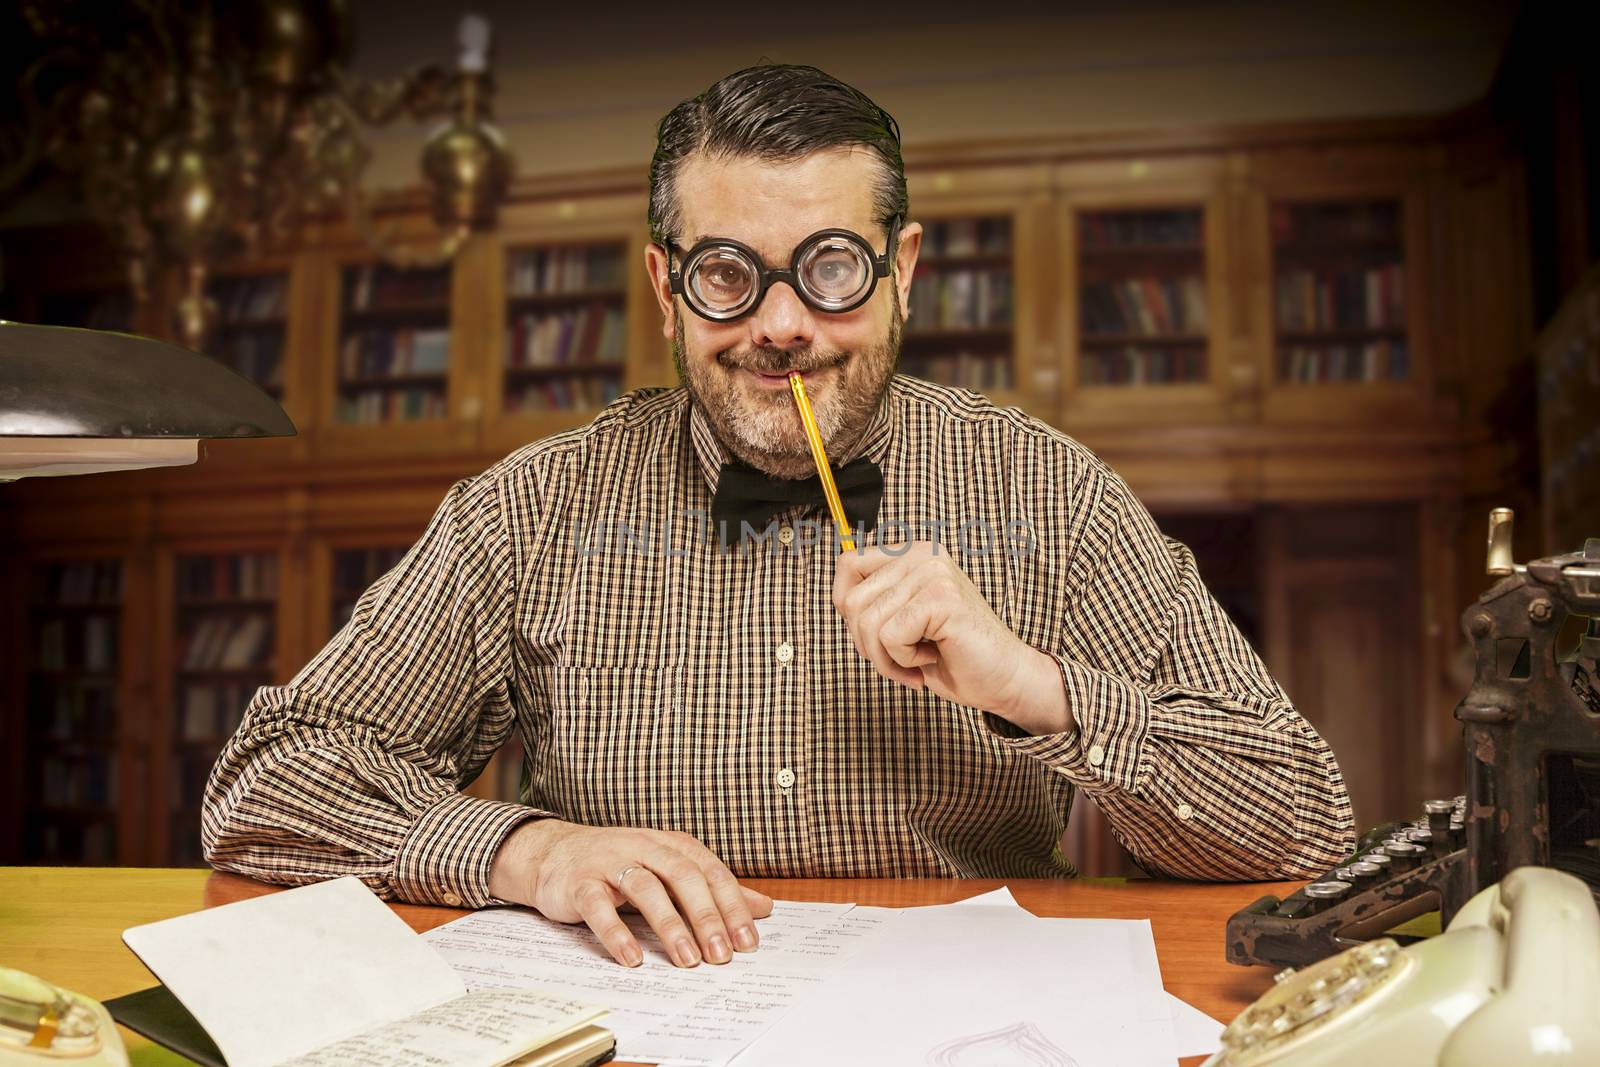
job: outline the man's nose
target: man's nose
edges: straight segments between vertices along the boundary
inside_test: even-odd
[[[787,282],[776,282],[767,290],[762,301],[749,318],[750,339],[751,345],[784,348],[809,344],[814,340],[815,322],[813,314]]]

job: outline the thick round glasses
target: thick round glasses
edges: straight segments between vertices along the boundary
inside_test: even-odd
[[[872,296],[879,278],[886,277],[896,248],[901,221],[897,216],[891,224],[885,253],[879,257],[865,237],[843,228],[824,229],[808,236],[794,250],[789,268],[768,268],[754,250],[736,240],[709,237],[684,253],[681,272],[673,269],[673,240],[665,240],[671,293],[682,296],[693,311],[712,322],[732,322],[753,312],[774,282],[787,282],[805,304],[817,311],[836,314],[857,309]]]

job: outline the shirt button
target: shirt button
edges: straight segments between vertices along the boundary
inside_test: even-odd
[[[786,767],[779,770],[777,777],[777,781],[780,787],[784,789],[789,789],[794,785],[795,779],[795,773],[790,769]]]
[[[1100,745],[1096,744],[1088,748],[1087,757],[1088,762],[1093,766],[1099,766],[1104,763],[1105,755],[1104,748]]]
[[[794,531],[792,527],[785,525],[778,530],[778,539],[780,543],[786,546],[791,545],[794,539]]]
[[[447,891],[442,895],[442,900],[444,904],[450,907],[462,907],[462,898],[454,892]]]
[[[1176,815],[1181,820],[1188,820],[1192,818],[1194,812],[1191,806],[1186,803],[1180,803],[1176,809]]]
[[[794,656],[794,650],[792,645],[786,641],[776,648],[776,657],[779,663],[786,665],[790,663]]]

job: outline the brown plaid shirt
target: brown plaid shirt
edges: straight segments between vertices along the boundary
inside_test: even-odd
[[[723,546],[705,527],[724,450],[682,389],[637,391],[612,404],[591,425],[530,444],[451,489],[419,542],[359,600],[352,619],[288,685],[259,689],[209,781],[202,830],[207,858],[218,868],[293,884],[354,872],[382,895],[416,902],[485,905],[491,856],[512,826],[533,816],[689,832],[743,876],[1068,876],[1074,869],[1057,847],[1077,788],[1092,794],[1133,856],[1148,869],[1184,877],[1234,879],[1305,875],[1327,867],[1353,847],[1352,809],[1336,762],[1202,584],[1190,551],[1165,537],[1124,483],[1090,451],[1041,422],[973,395],[898,376],[857,451],[881,464],[885,484],[877,531],[865,540],[939,536],[1000,618],[1018,637],[1058,658],[1078,731],[1029,737],[1000,719],[885,680],[858,654],[831,602],[834,546],[823,515],[780,514],[775,537]],[[481,800],[459,793],[515,729],[526,753],[522,804]]]

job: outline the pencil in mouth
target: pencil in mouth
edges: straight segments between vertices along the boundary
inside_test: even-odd
[[[797,405],[808,443],[830,511],[838,529],[842,548],[846,551],[855,551],[855,546],[848,520],[828,462],[822,438],[806,392],[801,372],[792,370],[789,374],[789,383]]]

